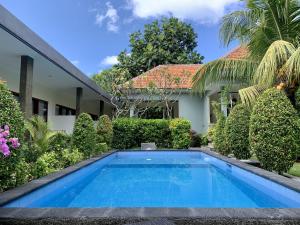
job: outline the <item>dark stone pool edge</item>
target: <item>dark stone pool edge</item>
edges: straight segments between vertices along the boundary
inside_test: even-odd
[[[130,225],[155,224],[178,224],[182,225],[187,224],[300,224],[300,209],[283,209],[269,208],[265,209],[249,208],[0,208],[0,224],[126,224]],[[115,152],[111,151],[98,157],[92,158],[58,172],[33,181],[14,189],[0,194],[0,205],[12,200],[56,180],[90,164]],[[191,149],[194,151],[201,151],[205,153],[244,169],[293,189],[300,191],[300,185],[296,182],[289,179],[246,164],[239,161],[222,156],[206,149]]]

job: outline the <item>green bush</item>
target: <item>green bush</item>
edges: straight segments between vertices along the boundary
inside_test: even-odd
[[[90,115],[86,113],[81,113],[77,119],[76,120],[72,137],[72,141],[73,147],[78,148],[78,150],[84,154],[85,158],[91,157],[94,153],[95,152],[96,140],[96,132],[94,127],[94,123]]]
[[[226,120],[225,116],[221,113],[218,115],[218,119],[217,122],[214,127],[213,138],[213,145],[217,152],[218,152],[223,155],[228,156],[226,155],[230,154],[230,150],[227,145],[226,140],[224,129],[225,127]]]
[[[100,155],[98,154],[104,153],[108,151],[110,149],[106,143],[97,143],[96,146],[96,151],[95,155]]]
[[[33,175],[37,178],[41,177],[54,172],[60,169],[60,163],[56,156],[55,152],[47,152],[45,153],[37,159],[34,170]]]
[[[76,148],[74,149],[65,149],[61,151],[61,157],[58,158],[59,162],[60,162],[60,166],[63,168],[73,165],[81,161],[84,157],[83,153],[82,153]],[[57,158],[57,155],[56,156]]]
[[[22,142],[24,137],[25,127],[23,113],[21,112],[19,104],[15,98],[12,94],[7,88],[5,84],[1,83],[1,80],[0,83],[0,126],[9,125],[12,136],[17,137]]]
[[[71,144],[71,136],[67,134],[64,132],[56,132],[50,139],[49,141],[48,152],[52,152],[52,151],[56,153],[57,154],[61,154],[63,150],[69,148]]]
[[[171,141],[171,135],[169,127],[169,120],[153,119],[148,119],[124,118],[120,118],[113,121],[113,148],[120,149],[126,149],[135,147],[139,147],[141,143],[148,142],[156,142],[157,146],[165,148],[170,147]]]
[[[249,107],[243,104],[239,104],[234,107],[231,112],[226,121],[225,128],[225,130],[224,130],[227,143],[228,147],[232,152],[236,158],[241,159],[247,159],[251,157],[251,155],[249,145],[249,130],[250,112]]]
[[[11,156],[5,157],[0,153],[0,192],[16,186],[19,182],[18,179],[23,180],[23,176],[22,179],[19,174],[20,169],[16,166],[23,162],[21,160],[22,147],[24,144],[24,136],[25,128],[23,115],[20,109],[19,104],[11,93],[7,88],[5,84],[0,82],[0,127],[2,127],[9,124],[11,137],[16,137],[20,139],[21,146],[18,150],[13,150]]]
[[[96,130],[97,134],[97,143],[106,143],[108,147],[111,147],[113,135],[113,130],[112,123],[110,119],[107,115],[104,115],[100,116],[98,121]]]
[[[209,143],[207,134],[205,135],[196,133],[196,131],[192,130],[191,133],[191,145],[189,146],[194,147],[199,147],[208,145],[208,143]]]
[[[293,165],[296,159],[298,147],[299,147],[299,119],[295,110],[286,96],[284,92],[272,88],[264,92],[258,99],[253,109],[250,120],[250,144],[251,148],[255,153],[263,168],[272,171],[276,171],[279,173],[287,172]]]
[[[208,134],[204,134],[206,135],[201,135],[201,146],[207,146],[209,143]]]
[[[170,121],[170,126],[172,141],[173,148],[178,149],[188,149],[191,143],[191,137],[190,133],[191,125],[190,121],[189,121],[185,119],[174,119]]]

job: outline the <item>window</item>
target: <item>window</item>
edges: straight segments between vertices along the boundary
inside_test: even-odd
[[[48,117],[48,102],[37,98],[32,98],[32,111],[33,115],[38,115],[44,118],[45,121],[47,121]],[[19,93],[13,92],[12,93],[15,97],[18,102],[19,100]]]
[[[75,115],[76,113],[75,109],[74,109],[60,105],[56,105],[55,114],[56,115]]]

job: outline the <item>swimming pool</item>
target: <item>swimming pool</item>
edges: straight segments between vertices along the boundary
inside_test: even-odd
[[[259,176],[202,152],[184,151],[138,152],[116,152],[100,160],[17,199],[3,206],[7,208],[12,207],[40,208],[49,207],[54,208],[58,207],[69,208],[129,207],[167,207],[220,208],[300,208],[300,194],[297,192],[272,181]]]

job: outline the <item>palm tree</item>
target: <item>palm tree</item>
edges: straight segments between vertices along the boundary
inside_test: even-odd
[[[232,84],[237,83],[244,87],[251,85],[251,87],[240,90],[242,101],[249,103],[262,91],[269,87],[280,84],[279,88],[285,89],[293,104],[294,94],[298,87],[298,82],[296,78],[300,63],[298,63],[300,51],[296,49],[299,45],[300,19],[300,4],[298,0],[247,0],[246,9],[233,12],[223,18],[220,34],[221,39],[225,45],[229,45],[232,41],[237,40],[248,48],[249,54],[247,58],[239,59],[232,59],[224,58],[216,60],[206,64],[198,71],[194,77],[194,89],[203,93],[207,85],[222,83]]]
[[[25,123],[26,129],[29,133],[32,144],[37,148],[36,150],[40,152],[44,152],[47,151],[49,143],[50,138],[55,135],[55,132],[51,131],[49,128],[47,123],[46,123],[42,117],[38,116],[33,116],[33,117],[26,121]]]

